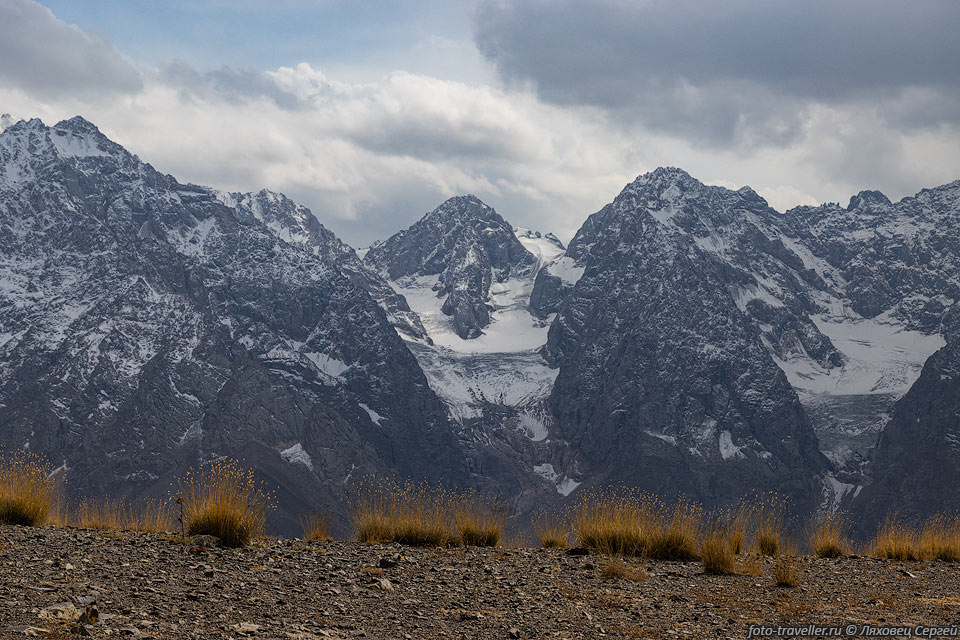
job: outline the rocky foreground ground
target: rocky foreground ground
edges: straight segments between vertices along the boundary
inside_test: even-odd
[[[125,532],[109,532],[63,528],[25,528],[0,526],[0,635],[5,638],[31,637],[220,638],[553,638],[745,638],[749,623],[786,624],[874,623],[881,625],[947,625],[960,623],[960,565],[938,562],[892,562],[860,557],[827,560],[801,556],[793,560],[799,583],[793,589],[775,586],[772,560],[746,560],[742,566],[743,576],[708,576],[698,563],[629,561],[625,577],[612,576],[605,557],[535,549],[419,549],[396,546],[273,540],[242,550],[220,548],[197,540],[186,546],[172,537]]]

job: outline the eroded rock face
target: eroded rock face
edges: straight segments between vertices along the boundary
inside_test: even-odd
[[[307,208],[291,200],[283,194],[262,190],[255,193],[231,193],[217,192],[218,199],[242,213],[263,223],[281,239],[288,243],[305,247],[325,263],[335,265],[353,284],[367,291],[386,311],[389,319],[400,332],[414,338],[425,339],[425,331],[418,316],[411,311],[404,297],[396,293],[380,275],[363,263],[356,251],[323,226]]]
[[[862,538],[873,534],[874,524],[890,514],[896,514],[908,520],[926,518],[937,513],[952,513],[960,510],[960,374],[960,306],[955,305],[943,321],[948,343],[927,361],[919,378],[908,392],[895,406],[889,422],[882,433],[873,456],[866,483],[860,495],[848,502],[856,516]]]
[[[206,188],[177,183],[107,139],[91,123],[77,117],[49,128],[37,120],[15,124],[0,135],[0,279],[4,283],[0,311],[0,444],[39,452],[69,470],[70,489],[77,493],[164,493],[172,473],[216,455],[241,456],[282,489],[283,504],[301,506],[319,503],[345,519],[346,480],[371,473],[461,481],[466,477],[462,455],[448,427],[445,408],[429,388],[422,371],[368,290],[370,276],[353,253],[303,209],[268,192],[226,199]]]
[[[364,259],[366,263],[383,272],[392,280],[437,277],[433,286],[437,296],[445,298],[442,312],[453,318],[457,333],[463,339],[477,338],[490,320],[487,306],[492,282],[502,282],[513,276],[532,274],[537,259],[526,250],[513,233],[512,227],[493,209],[473,196],[462,196],[449,199],[409,228],[396,234],[380,244],[370,248]]]
[[[776,267],[786,284],[797,276],[773,252],[783,248],[773,243],[736,269],[697,240],[752,233],[751,246],[760,232],[751,223],[752,216],[766,213],[766,205],[751,192],[736,192],[706,187],[679,170],[658,170],[633,182],[607,207],[590,217],[567,249],[566,256],[583,270],[559,304],[559,313],[550,330],[546,353],[549,361],[561,368],[550,399],[559,435],[576,447],[586,476],[593,475],[605,483],[622,482],[665,494],[685,493],[709,504],[725,504],[753,490],[777,490],[806,505],[820,497],[815,478],[829,469],[798,397],[765,345],[761,331],[738,292],[758,285],[754,270],[760,265]],[[802,328],[811,322],[793,310],[792,321]],[[831,358],[829,342],[811,332],[823,345],[824,358]],[[757,305],[756,313],[766,313],[768,304]],[[784,286],[780,292],[786,298],[794,292]]]

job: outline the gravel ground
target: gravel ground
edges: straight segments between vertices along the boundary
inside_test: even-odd
[[[611,577],[604,557],[534,549],[424,549],[353,543],[306,544],[297,540],[270,540],[243,550],[224,549],[195,540],[189,546],[159,535],[58,528],[34,529],[6,526],[0,529],[0,633],[5,638],[29,637],[220,638],[312,639],[317,638],[746,638],[748,624],[815,624],[942,625],[960,624],[960,565],[937,562],[894,562],[855,557],[828,560],[806,557],[791,559],[799,581],[795,588],[776,587],[773,577],[774,560],[747,559],[741,564],[742,576],[707,576],[698,563],[628,561],[627,568],[647,579]]]

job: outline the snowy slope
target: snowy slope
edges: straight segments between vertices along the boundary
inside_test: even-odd
[[[561,495],[577,483],[562,472],[547,477],[533,467],[551,464],[554,448],[564,443],[551,441],[549,413],[544,405],[559,370],[549,367],[540,353],[547,340],[550,318],[540,319],[530,311],[530,297],[538,271],[561,256],[565,248],[556,237],[527,229],[512,229],[493,209],[471,197],[450,200],[409,229],[372,248],[365,256],[365,264],[376,266],[419,319],[425,333],[424,337],[404,336],[434,390],[447,405],[451,418],[459,425],[461,438],[483,442],[504,438],[504,446],[527,461],[527,470],[552,484]],[[465,333],[448,303],[451,290],[469,291],[472,305],[484,308],[484,322],[470,325],[473,330]],[[516,441],[511,434],[518,435],[527,443]]]

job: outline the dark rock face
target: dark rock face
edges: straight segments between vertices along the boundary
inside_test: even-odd
[[[924,518],[940,512],[960,512],[960,385],[960,306],[954,306],[943,322],[948,344],[928,359],[919,378],[907,394],[895,405],[890,421],[883,431],[872,459],[867,481],[860,495],[849,503],[859,522],[861,537],[867,537],[874,532],[875,523],[894,513],[908,519]]]
[[[785,217],[787,232],[832,267],[843,280],[843,288],[855,311],[869,319],[887,311],[893,317],[906,323],[908,328],[930,333],[938,333],[943,315],[952,302],[960,299],[960,281],[955,277],[960,268],[960,180],[934,189],[926,189],[893,205],[881,192],[865,191],[853,197],[846,209],[834,204],[817,207],[799,207],[788,212]]]
[[[262,192],[248,198],[249,205],[228,207],[209,189],[180,183],[141,162],[79,117],[47,128],[38,120],[16,124],[0,134],[0,274],[0,444],[39,452],[67,468],[73,493],[161,494],[173,473],[215,455],[244,455],[298,501],[295,506],[320,504],[345,521],[344,497],[349,479],[373,472],[460,482],[467,480],[462,455],[448,427],[445,410],[384,313],[358,280],[356,255],[289,200]],[[292,513],[281,513],[280,530],[294,531]],[[291,220],[301,222],[306,242],[295,239]]]
[[[304,246],[325,263],[335,265],[354,285],[367,291],[387,313],[390,320],[400,332],[414,338],[427,339],[419,317],[411,311],[404,297],[396,293],[388,283],[372,269],[364,264],[354,249],[342,241],[332,232],[324,227],[307,208],[291,200],[283,194],[262,190],[256,193],[218,193],[218,198],[226,204],[235,208],[240,212],[263,223],[281,239],[291,244]]]
[[[685,493],[711,504],[725,504],[754,489],[781,491],[808,508],[820,497],[816,478],[829,468],[796,394],[761,339],[761,332],[748,316],[769,312],[764,303],[742,313],[729,289],[754,285],[747,260],[737,269],[697,243],[699,237],[711,237],[711,228],[737,226],[737,234],[757,232],[747,227],[751,214],[766,213],[766,205],[751,192],[735,192],[704,186],[678,170],[658,170],[633,182],[609,205],[589,218],[567,249],[566,257],[583,266],[583,273],[559,303],[559,313],[550,330],[546,351],[548,359],[561,368],[551,398],[557,432],[575,448],[587,475],[596,474],[604,483],[623,482],[661,493]],[[789,253],[772,241],[754,262],[773,254],[770,264],[782,264],[776,253]],[[825,359],[831,357],[829,343],[811,331],[813,341],[821,339]]]
[[[491,281],[501,282],[512,276],[531,273],[537,261],[517,239],[511,227],[496,211],[473,196],[462,196],[449,199],[408,229],[398,233],[368,251],[364,259],[366,263],[383,272],[392,280],[413,276],[438,276],[435,288],[438,297],[444,297],[443,312],[453,318],[457,333],[463,339],[476,338],[490,321],[487,305]]]

